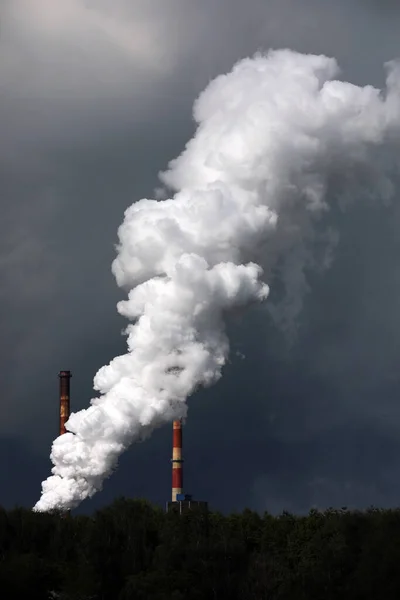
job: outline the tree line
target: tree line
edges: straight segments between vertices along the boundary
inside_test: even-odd
[[[35,513],[28,509],[0,510],[0,597],[8,600],[32,598],[40,600],[336,600],[400,600],[400,510],[384,510],[372,508],[366,511],[328,510],[322,512],[312,509],[307,516],[297,516],[285,512],[278,516],[262,515],[246,509],[240,514],[223,515],[217,512],[206,513],[194,510],[183,514],[168,513],[146,501],[121,498],[90,516]]]

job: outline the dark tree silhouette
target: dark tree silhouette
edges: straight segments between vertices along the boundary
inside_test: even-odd
[[[400,510],[381,510],[372,508],[366,512],[329,509],[323,513],[313,509],[307,516],[297,516],[287,513],[274,517],[267,513],[262,516],[249,510],[226,516],[216,512],[191,511],[181,515],[173,512],[167,513],[144,500],[120,499],[90,517],[54,514],[40,514],[18,507],[10,511],[0,510],[0,582],[1,598],[8,600],[32,598],[42,600],[319,600],[398,600],[400,596]]]

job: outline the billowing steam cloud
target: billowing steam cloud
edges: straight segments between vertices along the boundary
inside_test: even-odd
[[[118,284],[130,290],[127,300],[118,303],[118,311],[133,322],[127,327],[129,351],[98,371],[93,384],[100,394],[87,409],[71,415],[67,425],[70,432],[56,439],[52,446],[53,475],[42,484],[43,492],[34,510],[71,509],[100,489],[103,482],[116,466],[118,457],[133,442],[147,436],[158,426],[186,414],[186,400],[199,385],[207,386],[218,380],[230,349],[224,330],[224,315],[230,309],[267,298],[268,288],[261,280],[262,270],[256,263],[263,262],[268,276],[279,257],[290,256],[285,268],[289,279],[301,288],[305,257],[303,241],[313,239],[315,221],[328,210],[327,197],[341,202],[364,191],[386,200],[394,192],[378,154],[396,141],[400,123],[400,70],[395,63],[388,65],[387,89],[383,91],[334,80],[339,70],[334,59],[282,50],[240,61],[229,74],[217,77],[197,99],[193,113],[199,129],[180,157],[170,163],[169,170],[161,175],[164,184],[176,192],[172,199],[161,201],[143,199],[128,208],[119,231],[120,246],[112,268]],[[337,192],[326,194],[334,179]]]

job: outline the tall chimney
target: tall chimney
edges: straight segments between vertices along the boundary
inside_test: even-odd
[[[182,447],[182,420],[175,420],[173,423],[173,443],[172,466],[172,502],[177,502],[177,494],[183,494],[183,470]]]
[[[70,414],[70,379],[72,375],[70,371],[60,371],[59,375],[60,383],[60,428],[59,435],[62,435],[67,432],[65,425],[69,418]]]

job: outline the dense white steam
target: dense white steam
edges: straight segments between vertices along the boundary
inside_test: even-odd
[[[376,151],[396,143],[400,120],[400,71],[395,63],[388,66],[387,90],[383,92],[370,86],[360,87],[334,79],[339,70],[334,59],[282,50],[240,61],[229,74],[214,79],[194,104],[194,116],[199,128],[180,157],[170,163],[169,170],[161,175],[164,184],[177,193],[166,201],[142,200],[128,208],[119,231],[120,246],[112,268],[119,285],[130,290],[127,300],[118,303],[118,311],[133,322],[128,327],[128,352],[100,369],[93,382],[100,394],[87,409],[71,415],[67,425],[70,432],[56,439],[52,446],[53,475],[44,482],[42,495],[34,510],[71,509],[96,492],[115,467],[120,454],[135,440],[142,439],[157,427],[186,413],[186,400],[198,386],[216,382],[227,359],[229,346],[224,330],[224,314],[232,308],[267,298],[268,288],[261,280],[262,271],[257,262],[264,264],[268,276],[277,260],[283,261],[287,282],[297,293],[304,284],[303,270],[306,259],[302,242],[315,236],[314,223],[328,210],[327,199],[341,202],[363,190],[387,201],[393,190]]]

